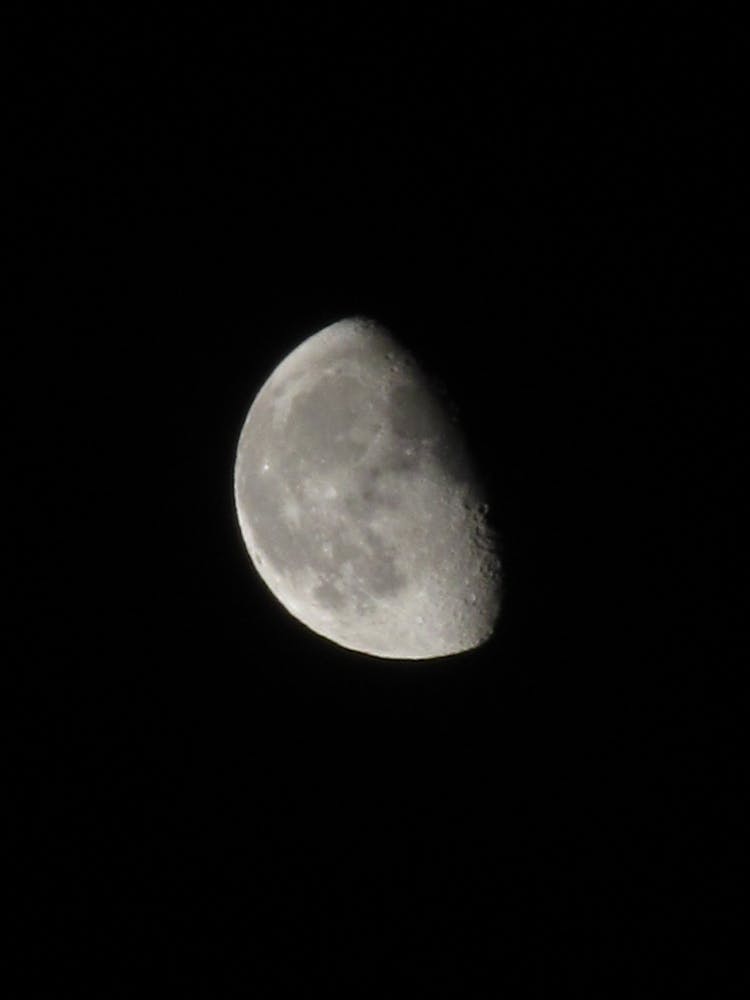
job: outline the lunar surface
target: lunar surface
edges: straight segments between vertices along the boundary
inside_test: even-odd
[[[284,607],[308,628],[346,648],[385,658],[424,659],[461,653],[489,639],[500,610],[500,567],[493,534],[487,525],[487,507],[463,437],[441,393],[436,391],[413,357],[384,328],[372,320],[355,318],[339,321],[308,338],[278,365],[255,398],[241,432],[235,464],[235,503],[243,538],[257,572]]]

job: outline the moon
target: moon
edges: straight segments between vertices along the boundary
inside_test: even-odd
[[[495,536],[487,521],[488,506],[462,433],[442,392],[436,389],[416,361],[381,324],[368,318],[354,317],[336,322],[305,340],[278,364],[254,399],[239,436],[234,474],[234,498],[242,537],[258,574],[286,610],[315,633],[348,649],[386,659],[428,659],[460,653],[481,645],[492,636],[501,605],[501,574]]]

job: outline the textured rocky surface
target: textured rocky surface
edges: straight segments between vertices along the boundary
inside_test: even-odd
[[[280,363],[255,398],[240,436],[235,469],[235,500],[243,537],[258,572],[284,606],[311,629],[345,647],[384,657],[419,659],[447,655],[475,647],[490,637],[500,607],[500,566],[486,520],[486,505],[462,436],[446,401],[433,389],[415,361],[383,327],[368,319],[339,321],[305,341]]]

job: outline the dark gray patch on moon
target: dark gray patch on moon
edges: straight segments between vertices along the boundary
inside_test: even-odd
[[[461,432],[458,427],[451,423],[446,423],[441,434],[432,445],[431,452],[434,459],[446,475],[455,483],[477,483],[476,473],[468,449]]]
[[[453,413],[453,408],[443,389],[432,389],[428,381],[412,386],[397,386],[391,396],[389,410],[390,424],[395,435],[413,445],[414,453],[418,455],[428,454],[439,464],[443,472],[456,482],[469,482],[477,480],[467,446]]]
[[[334,586],[330,582],[326,581],[316,587],[313,591],[313,595],[316,601],[326,608],[337,609],[343,608],[346,603],[344,595]]]
[[[392,391],[389,402],[389,414],[391,427],[397,436],[414,442],[429,441],[439,433],[444,420],[444,416],[436,399],[420,384],[414,385],[398,385]]]
[[[405,588],[407,583],[407,578],[405,573],[398,570],[396,563],[396,552],[394,546],[386,544],[380,535],[370,528],[365,528],[363,533],[370,557],[367,562],[367,576],[363,583],[366,592],[378,596],[390,595],[395,596]]]
[[[362,457],[367,449],[367,437],[377,431],[373,421],[368,421],[362,411],[362,385],[357,379],[344,375],[332,373],[324,376],[310,389],[294,399],[286,425],[289,438],[285,452],[294,473],[294,463],[327,464],[334,466],[355,462]],[[363,433],[356,440],[351,433],[354,426],[361,426]],[[368,426],[362,426],[364,420]]]

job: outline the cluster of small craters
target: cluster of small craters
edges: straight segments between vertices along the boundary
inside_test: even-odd
[[[497,535],[488,520],[489,506],[485,501],[474,505],[466,504],[470,519],[472,539],[475,547],[482,555],[480,568],[484,575],[494,580],[498,580],[500,576],[500,562],[497,552],[498,548]]]

